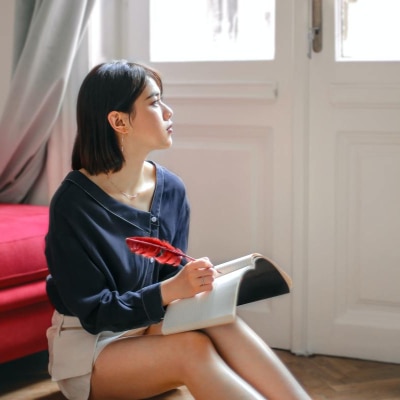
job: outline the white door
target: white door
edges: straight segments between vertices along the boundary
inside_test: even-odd
[[[310,65],[310,118],[308,180],[308,286],[309,296],[308,333],[308,351],[315,353],[332,354],[396,362],[400,362],[400,64],[400,31],[397,18],[400,13],[400,3],[396,0],[335,0],[323,0],[323,44],[321,52],[312,54]]]
[[[191,31],[200,32],[203,25],[199,4],[211,4],[212,0],[159,0],[160,18],[168,23],[163,33],[161,58],[169,55],[183,42],[185,47],[177,52],[187,57],[186,61],[150,62],[150,0],[112,2],[102,0],[103,7],[119,4],[121,14],[106,10],[103,17],[102,31],[107,33],[108,52],[106,58],[121,57],[151,63],[163,73],[165,85],[165,99],[174,109],[174,145],[171,150],[155,154],[154,158],[179,174],[185,180],[192,207],[192,220],[189,252],[196,257],[207,255],[216,263],[256,251],[271,256],[293,276],[294,289],[291,295],[247,306],[239,312],[270,345],[301,353],[322,353],[400,362],[400,211],[400,62],[335,61],[336,38],[342,30],[335,30],[335,0],[323,0],[322,50],[308,58],[308,30],[311,23],[312,0],[223,0],[225,12],[230,3],[257,10],[257,15],[245,14],[240,17],[256,27],[260,17],[268,24],[269,33],[250,32],[256,47],[269,50],[262,61],[194,61],[199,45],[196,38],[185,41]],[[349,8],[377,3],[382,7],[361,13],[361,20],[372,17],[367,31],[362,34],[364,45],[351,46],[351,41],[341,50],[343,54],[356,50],[360,59],[367,39],[367,49],[374,47],[377,58],[385,59],[382,45],[374,43],[379,35],[385,44],[391,36],[398,59],[396,32],[389,35],[386,27],[397,28],[395,4],[399,0],[336,0]],[[229,33],[229,18],[225,14],[215,32]],[[346,35],[357,17],[343,11]],[[173,38],[170,33],[177,20],[188,22]],[[219,38],[220,49],[215,53],[217,57],[231,46]],[[105,29],[113,14],[117,23],[115,29]],[[382,9],[392,7],[382,24]],[[110,38],[110,34],[119,36],[119,48]]]
[[[152,45],[159,41],[152,64],[163,73],[165,87],[165,101],[174,109],[174,144],[171,150],[154,154],[153,158],[179,174],[185,180],[192,208],[192,212],[189,253],[195,257],[208,256],[215,264],[254,252],[262,253],[275,259],[290,275],[292,271],[291,261],[292,165],[292,136],[293,62],[292,45],[293,27],[285,22],[293,18],[292,0],[277,1],[269,0],[208,1],[163,0],[127,2],[125,14],[132,17],[127,24],[130,28],[128,37],[141,39],[127,42],[128,57],[150,62],[148,22],[152,11],[160,16],[155,25],[161,33],[161,40],[156,39],[157,32],[152,31]],[[291,348],[291,296],[283,297],[246,306],[239,313],[261,336],[277,347]],[[215,44],[214,61],[196,61]],[[207,31],[204,10],[217,16]],[[241,45],[240,56],[244,56],[244,60],[233,60],[231,49]],[[237,8],[238,14],[234,19],[228,10]],[[217,61],[227,56],[233,61]],[[175,56],[184,58],[178,62],[173,60]],[[232,19],[235,25],[230,29]]]

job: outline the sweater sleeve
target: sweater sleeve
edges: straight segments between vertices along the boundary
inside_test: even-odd
[[[121,331],[149,325],[161,321],[165,312],[161,301],[160,283],[151,278],[154,274],[154,263],[150,260],[130,253],[121,234],[112,222],[105,228],[105,218],[99,218],[84,211],[85,207],[74,207],[75,212],[67,211],[68,207],[57,204],[51,207],[50,226],[46,241],[46,255],[51,276],[48,282],[48,291],[50,299],[58,310],[78,317],[86,331],[95,334],[104,330]]]

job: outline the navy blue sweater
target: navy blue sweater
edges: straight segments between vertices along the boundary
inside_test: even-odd
[[[181,179],[160,165],[156,165],[156,185],[150,211],[145,212],[123,204],[109,196],[78,170],[69,173],[55,194],[50,205],[50,220],[48,233],[46,237],[46,255],[50,274],[47,280],[47,294],[55,307],[61,314],[77,316],[86,330],[94,334],[104,331],[122,331],[150,325],[161,321],[165,313],[161,298],[160,282],[178,272],[180,268],[159,264],[153,260],[131,253],[125,242],[125,238],[131,236],[147,236],[158,237],[185,251],[187,247],[189,224],[189,207],[184,186]]]

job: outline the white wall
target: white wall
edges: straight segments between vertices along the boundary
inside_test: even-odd
[[[0,57],[1,61],[0,66],[0,115],[2,114],[5,102],[9,89],[11,76],[12,58],[13,35],[14,29],[14,16],[15,2],[12,0],[1,0],[0,25]]]

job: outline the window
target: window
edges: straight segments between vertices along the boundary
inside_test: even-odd
[[[281,70],[278,61],[282,64],[290,54],[289,50],[284,52],[275,43],[278,37],[276,21],[276,8],[280,5],[274,0],[122,0],[117,1],[97,0],[89,28],[90,43],[89,47],[91,64],[111,59],[120,58],[141,62],[152,66],[162,72],[164,79],[168,80],[169,96],[189,95],[195,91],[201,90],[204,96],[223,96],[216,94],[226,90],[234,90],[235,96],[260,97],[260,92],[269,99],[275,92],[274,78]],[[223,84],[223,88],[215,85],[216,81]],[[286,29],[281,27],[280,38]],[[196,89],[191,88],[190,84],[195,84]]]
[[[150,0],[150,62],[221,61],[273,60],[275,51],[275,0],[167,0]]]
[[[400,60],[400,25],[398,21],[400,14],[400,0],[337,0],[338,19],[338,42],[336,59],[340,61],[393,61]]]

